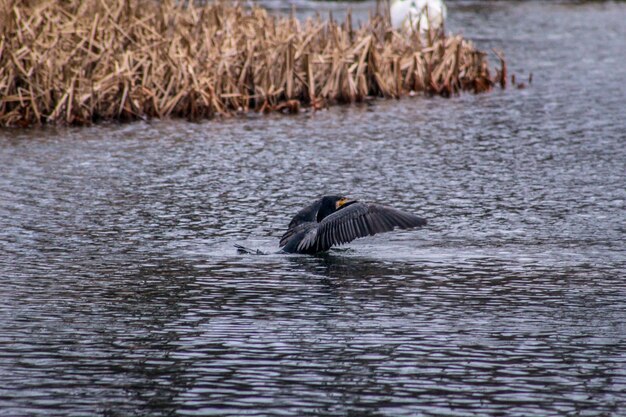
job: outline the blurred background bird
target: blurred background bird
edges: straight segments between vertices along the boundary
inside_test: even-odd
[[[443,0],[391,0],[390,11],[391,23],[394,28],[408,31],[412,30],[423,33],[428,31],[431,28],[436,30],[442,27],[446,18],[447,13],[447,9]]]

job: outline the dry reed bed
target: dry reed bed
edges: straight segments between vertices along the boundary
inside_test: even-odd
[[[27,126],[48,123],[82,125],[101,120],[131,120],[142,118],[184,117],[194,119],[250,111],[298,111],[301,105],[316,109],[334,103],[358,102],[371,97],[398,97],[414,92],[450,95],[462,90],[487,91],[503,77],[506,67],[492,75],[485,54],[460,36],[406,36],[391,30],[387,18],[376,15],[359,28],[353,28],[350,15],[345,22],[316,19],[301,22],[290,16],[277,17],[260,8],[249,8],[222,2],[199,7],[177,5],[174,1],[109,0],[87,0],[83,2],[0,0],[0,126]]]

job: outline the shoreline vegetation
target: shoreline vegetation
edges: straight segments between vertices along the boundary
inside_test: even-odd
[[[388,15],[378,12],[358,28],[353,24],[350,12],[344,21],[316,18],[300,21],[291,15],[277,16],[259,7],[250,7],[228,2],[217,2],[195,7],[189,2],[134,0],[65,2],[61,0],[0,0],[0,125],[25,127],[48,124],[87,125],[106,120],[127,121],[154,118],[177,117],[196,120],[251,111],[296,113],[304,109],[317,110],[333,104],[360,102],[378,97],[393,98],[416,94],[451,96],[462,91],[481,93],[506,84],[506,63],[500,55],[500,70],[490,69],[486,54],[460,35],[446,36],[442,33],[401,33],[391,28]]]

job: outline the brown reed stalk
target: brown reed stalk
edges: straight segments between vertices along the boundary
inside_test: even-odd
[[[297,112],[304,106],[316,109],[335,103],[352,103],[375,97],[399,97],[418,92],[449,96],[463,90],[485,92],[506,77],[504,58],[499,54],[502,70],[493,78],[484,53],[460,36],[405,34],[394,31],[385,16],[375,15],[363,25],[355,29],[350,12],[343,23],[317,18],[300,22],[292,16],[275,16],[258,7],[251,8],[220,1],[196,7],[192,2],[137,0],[87,0],[80,2],[53,0],[0,0],[0,126],[26,126],[50,123],[85,125],[101,120],[133,120],[145,118],[180,117],[196,119],[249,111],[274,111]]]

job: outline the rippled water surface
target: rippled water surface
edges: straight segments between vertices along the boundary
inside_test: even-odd
[[[534,78],[526,89],[444,99],[417,98],[338,108],[312,115],[261,117],[200,123],[173,121],[100,126],[86,129],[3,130],[0,139],[0,415],[220,415],[290,415],[417,416],[424,415],[591,416],[626,415],[626,125],[624,121],[626,49],[626,3],[449,3],[450,27],[474,39],[482,48],[503,48],[518,79]],[[234,242],[272,253],[291,215],[310,200],[326,192],[345,193],[363,200],[386,202],[430,219],[428,228],[366,238],[319,257],[289,255],[237,256]]]

